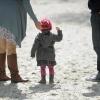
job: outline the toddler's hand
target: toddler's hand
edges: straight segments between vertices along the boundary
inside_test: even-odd
[[[56,29],[57,31],[62,30],[58,27],[56,27]]]
[[[34,58],[35,56],[35,54],[31,54],[31,57]]]

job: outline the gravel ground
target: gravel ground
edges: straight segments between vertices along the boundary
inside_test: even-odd
[[[30,55],[30,51],[35,37],[39,31],[35,28],[33,21],[31,20],[29,16],[28,15],[28,20],[27,35],[23,42],[22,43],[22,48],[17,48],[19,69],[21,76],[30,80],[30,82],[26,83],[11,84],[10,81],[6,82],[0,82],[0,100],[100,100],[100,84],[96,82],[86,81],[86,78],[88,78],[96,74],[96,55],[94,51],[93,50],[91,36],[91,29],[89,20],[90,18],[90,12],[87,7],[87,0],[76,0],[78,1],[72,0],[59,0],[49,1],[45,0],[41,1],[35,0],[31,1],[32,6],[34,10],[34,11],[39,19],[46,17],[50,19],[52,21],[53,25],[53,32],[56,33],[55,27],[58,26],[62,29],[63,33],[63,40],[55,45],[57,65],[55,67],[55,84],[51,85],[48,84],[48,69],[47,72],[47,84],[45,85],[37,84],[40,79],[40,72],[39,67],[36,66],[36,60],[31,58]],[[9,76],[9,71],[7,68],[7,73]]]

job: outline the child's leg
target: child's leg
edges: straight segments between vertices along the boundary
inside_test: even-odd
[[[41,68],[41,77],[46,76],[46,66],[42,65]]]
[[[48,67],[49,69],[49,75],[53,75],[54,77],[54,66],[49,65]]]
[[[48,67],[49,69],[49,82],[50,84],[54,83],[54,66],[49,65]]]
[[[42,65],[41,67],[40,65],[41,71],[41,81],[40,79],[39,83],[44,84],[46,83],[46,78],[45,80],[46,74],[46,66]]]

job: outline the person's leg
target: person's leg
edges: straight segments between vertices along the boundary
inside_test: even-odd
[[[92,32],[92,36],[93,46],[95,51],[97,55],[97,70],[100,71],[100,64],[99,66],[100,60],[100,15],[98,14],[94,14],[91,16],[91,20]]]
[[[41,81],[40,79],[39,83],[44,84],[46,84],[46,66],[42,65],[43,66],[40,66],[41,77]]]
[[[100,48],[95,48],[95,51],[97,55],[97,69],[99,73],[100,71]]]
[[[7,41],[7,57],[8,67],[10,71],[11,75],[11,82],[14,83],[22,82],[26,82],[29,80],[24,80],[20,77],[17,63],[17,58],[16,49],[16,45],[12,43]]]
[[[1,38],[0,39],[0,81],[7,81],[11,79],[6,75],[6,67],[5,69],[6,65],[5,67],[6,57],[6,43],[5,39]]]
[[[49,82],[50,84],[54,83],[54,66],[49,65],[48,67],[49,69]]]
[[[100,15],[98,14],[94,14],[91,16],[91,20],[92,32],[92,36],[93,46],[95,51],[97,55],[97,67],[98,73],[96,77],[96,79],[99,79],[100,81]],[[99,76],[99,77],[98,78],[98,76]]]

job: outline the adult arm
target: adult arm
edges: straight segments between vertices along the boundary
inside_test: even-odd
[[[41,28],[40,24],[34,12],[30,3],[30,0],[23,0],[23,4],[26,11],[32,19],[33,20],[35,24],[38,29],[42,29]]]

